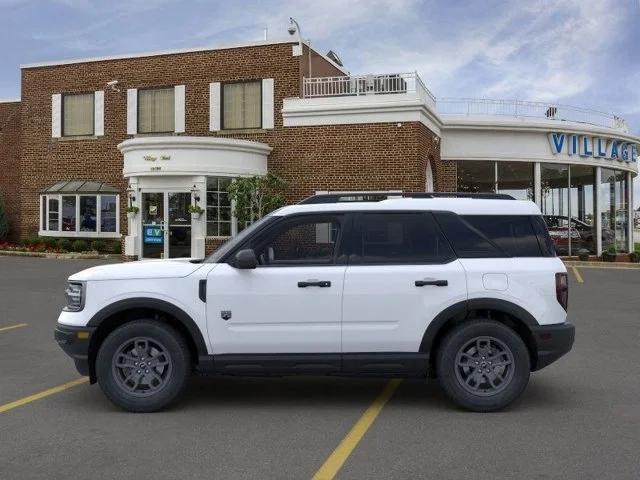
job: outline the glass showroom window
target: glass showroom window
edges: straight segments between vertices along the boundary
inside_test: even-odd
[[[602,248],[603,252],[628,252],[628,197],[629,195],[627,181],[627,176],[625,172],[602,168],[601,173],[600,198],[601,217],[602,227]]]
[[[571,228],[575,230],[571,236],[570,246],[572,255],[577,255],[581,249],[585,249],[591,254],[597,254],[597,235],[595,217],[596,190],[595,187],[595,167],[579,165],[571,165],[569,170],[570,176],[570,195],[569,200],[570,208]]]
[[[224,237],[232,235],[232,206],[227,192],[227,188],[233,180],[229,177],[207,177],[207,203],[206,207],[207,215],[207,236],[222,236]]]
[[[534,200],[534,164],[527,162],[503,162],[497,162],[497,192],[510,195],[518,200]]]
[[[540,166],[541,170],[541,209],[551,237],[554,243],[556,250],[559,255],[569,255],[570,243],[569,238],[570,234],[569,223],[569,165],[546,164],[542,163]],[[577,234],[573,228],[570,235]]]
[[[104,237],[114,237],[118,235],[118,195],[41,195],[41,202],[42,210],[41,214],[43,219],[40,223],[42,229],[41,234],[51,236]],[[97,205],[101,206],[98,211]]]
[[[223,129],[250,129],[261,128],[262,124],[262,83],[259,81],[248,82],[230,83],[223,84],[223,110],[222,121]]]
[[[94,93],[87,93],[85,94],[67,94],[63,95],[62,116],[62,136],[90,136],[94,134]]]
[[[496,178],[496,169],[495,162],[487,161],[457,161],[457,191],[462,192],[495,192]]]
[[[174,88],[142,89],[138,91],[138,133],[169,133],[175,131],[175,111]]]

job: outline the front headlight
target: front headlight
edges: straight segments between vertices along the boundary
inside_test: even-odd
[[[62,310],[67,311],[77,312],[82,310],[84,306],[84,283],[78,282],[73,282],[69,281],[65,289],[65,296],[67,304]]]

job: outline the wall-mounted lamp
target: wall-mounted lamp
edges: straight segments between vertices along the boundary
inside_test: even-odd
[[[136,198],[135,197],[135,190],[130,184],[127,190],[127,193],[131,202],[135,202]]]
[[[196,203],[200,201],[199,190],[196,186],[195,184],[194,184],[191,190],[192,195]]]

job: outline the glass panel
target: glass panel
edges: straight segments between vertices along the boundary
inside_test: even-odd
[[[252,82],[232,83],[223,85],[223,129],[236,129],[261,128],[261,82]]]
[[[48,230],[53,231],[59,231],[59,201],[57,197],[48,197],[49,207]]]
[[[455,256],[436,224],[432,216],[423,214],[365,214],[360,217],[360,228],[355,241],[354,252],[357,256],[355,263],[384,263],[388,264],[409,263],[428,263],[443,262]],[[324,232],[330,231],[330,235],[325,234],[324,237],[335,238],[335,233],[325,227]]]
[[[80,231],[89,232],[95,232],[97,224],[96,223],[97,216],[96,215],[96,196],[80,196]]]
[[[116,232],[116,222],[117,200],[117,196],[103,195],[101,197],[101,223],[100,228],[101,232]]]
[[[47,196],[41,196],[41,218],[40,222],[41,224],[41,228],[43,231],[47,230],[47,217],[46,213],[47,205]]]
[[[158,193],[142,193],[142,229],[143,241],[142,254],[143,258],[164,258],[164,193],[156,192]]]
[[[185,258],[191,256],[191,219],[188,208],[191,203],[191,193],[182,192],[178,193],[168,193],[169,217],[169,258]]]
[[[595,212],[594,208],[595,202],[595,167],[576,165],[570,165],[570,211],[572,235],[571,236],[571,255],[577,255],[581,249],[585,249],[592,254],[597,254],[596,237],[596,228],[594,220]]]
[[[517,257],[538,257],[542,256],[538,239],[534,230],[531,216],[523,215],[466,215],[461,218],[478,230],[510,256]]]
[[[495,162],[481,161],[457,161],[457,191],[462,192],[495,192]]]
[[[76,196],[62,196],[62,231],[71,232],[76,232]]]
[[[569,165],[558,165],[541,163],[541,209],[550,235],[555,246],[556,250],[559,255],[569,255],[569,198],[568,194],[569,178]],[[571,230],[571,236],[577,236],[575,228]]]
[[[602,231],[602,252],[614,252],[616,247],[616,202],[615,193],[616,171],[609,169],[601,168],[600,203]]]
[[[138,131],[141,133],[152,133],[173,132],[175,115],[174,90],[172,87],[165,89],[150,89],[138,91]]]
[[[207,177],[207,202],[206,209],[207,213],[206,217],[207,223],[207,236],[231,236],[231,203],[226,190],[232,179],[229,177]]]
[[[94,93],[88,93],[86,94],[67,94],[63,95],[63,136],[80,136],[93,135],[94,131]]]
[[[497,162],[498,172],[498,193],[508,194],[519,200],[533,200],[534,176],[533,163],[525,162],[501,162]]]

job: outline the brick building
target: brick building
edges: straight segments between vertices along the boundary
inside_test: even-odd
[[[582,246],[599,253],[612,241],[620,251],[630,247],[631,179],[637,172],[637,137],[629,135],[621,119],[603,114],[585,120],[576,116],[585,110],[530,102],[493,104],[488,101],[436,100],[416,73],[352,76],[334,60],[287,39],[216,48],[142,54],[22,65],[20,101],[0,103],[0,189],[5,199],[14,237],[39,236],[123,239],[126,255],[139,258],[187,256],[201,257],[239,229],[225,190],[233,177],[274,173],[286,180],[288,201],[293,202],[318,191],[375,190],[430,191],[498,191],[537,201],[557,231],[558,245],[570,252]],[[194,202],[207,211],[199,218],[192,218],[185,209]],[[128,205],[140,208],[137,214],[126,215]],[[573,218],[581,223],[569,226]]]

